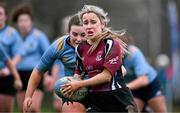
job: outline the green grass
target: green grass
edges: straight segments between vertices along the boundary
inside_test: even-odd
[[[50,92],[46,92],[45,91],[44,96],[42,104],[41,111],[43,113],[50,113],[54,112],[52,104],[53,94]],[[14,113],[16,112],[20,113],[20,112],[16,103],[15,102],[14,111],[13,109]]]

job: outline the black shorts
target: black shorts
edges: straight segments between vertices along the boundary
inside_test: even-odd
[[[25,91],[27,88],[28,83],[30,76],[32,72],[32,70],[30,71],[22,71],[18,70],[18,71],[20,75],[20,77],[22,81],[23,87],[21,91]],[[43,91],[44,87],[43,86],[43,80],[42,78],[37,88],[38,89]]]
[[[15,96],[15,95],[17,91],[14,87],[14,79],[13,75],[10,75],[6,77],[0,77],[0,94],[10,95],[11,96]]]
[[[161,90],[160,84],[157,77],[156,78],[156,79],[151,82],[148,86],[141,88],[137,90],[133,90],[132,92],[134,97],[138,98],[144,101],[145,102],[146,102],[151,99],[157,96],[163,95],[162,88]]]
[[[134,103],[133,97],[131,93],[128,88],[122,88],[120,89],[115,90],[111,91],[99,92],[89,92],[89,94],[81,101],[78,102],[82,103],[88,109],[93,109],[89,111],[96,112],[128,112],[127,108],[129,107],[133,108],[134,111],[136,108],[135,101]]]

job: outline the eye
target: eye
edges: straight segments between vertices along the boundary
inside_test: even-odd
[[[81,37],[85,37],[87,35],[85,33],[81,33],[80,35]]]
[[[74,32],[72,32],[72,35],[75,37],[79,36],[78,35],[78,33]]]
[[[86,25],[88,24],[88,21],[83,21],[83,24]]]
[[[91,20],[92,25],[93,24],[96,24],[98,22],[94,20]]]

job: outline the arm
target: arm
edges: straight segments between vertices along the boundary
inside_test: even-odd
[[[149,65],[145,59],[145,58],[142,52],[136,47],[132,46],[130,49],[130,54],[132,58],[130,62],[133,64],[134,70],[137,77],[136,79],[127,84],[127,85],[131,90],[135,90],[148,85],[149,83],[148,77],[147,72],[148,74]]]
[[[29,80],[27,89],[25,97],[26,98],[30,97],[31,98],[33,94],[41,79],[44,74],[44,72],[39,72],[38,70],[34,69]]]
[[[23,113],[27,112],[27,110],[28,112],[32,103],[32,98],[33,94],[39,83],[41,79],[44,74],[44,72],[40,72],[35,69],[34,69],[29,80],[26,92],[24,101],[23,106]]]
[[[104,69],[103,72],[102,72],[91,78],[85,80],[77,81],[70,82],[69,84],[64,84],[66,85],[62,86],[66,88],[62,91],[63,95],[66,95],[71,93],[72,92],[73,92],[82,87],[94,86],[105,83],[110,81],[112,77],[111,73],[106,69]]]
[[[112,77],[111,73],[106,69],[104,69],[103,72],[102,72],[91,78],[86,80],[80,81],[80,86],[78,87],[83,87],[94,86],[105,83],[110,81]]]
[[[14,86],[17,90],[20,90],[22,87],[22,83],[19,75],[15,67],[10,59],[8,61],[7,59],[6,65],[11,72],[15,79]]]
[[[22,57],[20,55],[16,55],[12,60],[12,63],[15,65],[19,63],[20,62]]]
[[[129,83],[126,85],[132,90],[139,89],[140,88],[148,85],[148,79],[147,75],[141,75],[141,76]]]

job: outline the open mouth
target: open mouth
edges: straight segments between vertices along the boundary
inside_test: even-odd
[[[89,31],[87,32],[88,36],[93,36],[94,32],[93,31]]]

